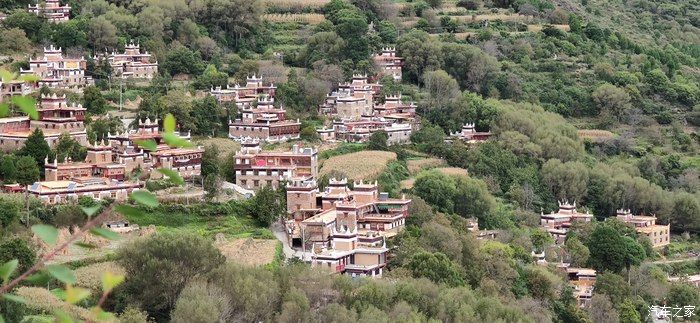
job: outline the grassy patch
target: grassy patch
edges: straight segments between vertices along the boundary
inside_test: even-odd
[[[143,210],[142,214],[126,216],[129,221],[142,227],[154,225],[158,232],[195,232],[205,237],[212,237],[220,232],[230,238],[245,238],[250,237],[264,239],[270,239],[274,238],[270,230],[262,226],[252,217],[245,215],[241,207],[224,204],[216,204],[206,203],[187,206],[178,205],[174,206],[164,206],[151,210]]]

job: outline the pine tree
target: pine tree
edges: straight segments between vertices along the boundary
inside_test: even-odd
[[[53,154],[49,146],[44,137],[42,130],[38,128],[36,128],[30,135],[27,139],[23,148],[19,151],[19,155],[28,156],[33,158],[39,166],[43,166],[45,158],[50,157],[48,158],[52,160]]]

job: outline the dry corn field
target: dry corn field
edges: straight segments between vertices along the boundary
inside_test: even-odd
[[[544,27],[544,25],[528,25],[527,28],[529,32],[537,32],[541,31]],[[567,32],[570,31],[570,26],[567,24],[555,24],[550,26]]]
[[[262,19],[269,22],[277,23],[294,22],[310,24],[318,24],[326,20],[323,14],[304,13],[306,14],[266,14],[262,16]]]
[[[530,18],[527,16],[515,14],[498,13],[496,14],[482,14],[459,16],[451,16],[460,22],[464,22],[468,23],[472,22],[491,21],[499,20],[504,21],[524,21]]]
[[[83,320],[94,319],[88,309],[64,302],[55,295],[49,290],[45,288],[35,287],[20,287],[16,290],[15,294],[23,298],[27,301],[25,305],[27,308],[40,312],[51,313],[57,310],[61,311],[73,318],[77,318]],[[118,320],[108,320],[105,322],[115,322]]]
[[[602,140],[613,138],[615,134],[609,131],[604,130],[590,129],[583,129],[577,131],[579,137],[583,139]]]
[[[396,154],[392,152],[380,151],[362,151],[358,152],[332,157],[324,161],[320,170],[320,175],[326,175],[333,171],[342,173],[350,179],[358,181],[362,179],[367,180],[376,179],[385,169],[387,164],[391,161],[396,160]]]
[[[411,174],[416,174],[421,171],[427,169],[438,167],[445,165],[445,161],[441,159],[437,158],[422,158],[420,159],[413,159],[407,161],[407,168]]]
[[[330,0],[268,0],[265,1],[266,7],[275,9],[278,11],[294,11],[298,12],[304,9],[320,9],[324,6],[330,2]]]
[[[437,168],[437,170],[446,175],[467,176],[468,176],[468,172],[466,169],[454,167],[440,167],[442,168]]]
[[[222,161],[225,158],[231,153],[240,150],[240,144],[233,140],[226,138],[206,138],[204,139],[200,139],[194,140],[197,145],[201,145],[204,149],[205,148],[210,145],[214,145],[218,148],[219,152],[219,156]]]
[[[77,268],[74,272],[76,277],[76,285],[82,287],[87,288],[95,292],[101,291],[102,283],[101,279],[103,273],[108,272],[119,275],[124,275],[125,271],[123,268],[114,262],[101,262]]]
[[[277,244],[281,242],[277,240],[263,240],[246,238],[248,239],[233,239],[229,241],[217,241],[215,245],[227,259],[227,260],[249,266],[259,266],[268,264],[274,261]]]

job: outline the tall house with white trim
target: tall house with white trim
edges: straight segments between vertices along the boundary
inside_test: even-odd
[[[46,19],[50,22],[55,23],[65,22],[69,21],[70,17],[70,13],[71,7],[67,5],[62,6],[59,0],[44,0],[44,4],[38,3],[36,5],[28,4],[28,11]]]
[[[26,116],[0,118],[0,150],[7,151],[14,151],[22,148],[29,135],[37,128],[41,129],[48,144],[52,147],[57,143],[61,134],[67,133],[74,139],[83,145],[87,143],[87,132],[84,124],[85,112],[87,110],[80,105],[73,104],[69,105],[65,95],[59,96],[54,94],[50,95],[41,95],[41,100],[37,109],[39,119],[33,120]]]
[[[391,75],[395,81],[401,81],[402,77],[402,68],[404,60],[403,58],[396,55],[396,47],[387,47],[382,49],[381,53],[374,55],[373,59],[375,63],[380,70],[379,76]]]
[[[662,225],[656,224],[656,216],[649,216],[633,215],[629,209],[621,209],[616,212],[616,218],[626,223],[633,225],[636,231],[640,234],[647,236],[651,242],[654,248],[660,248],[669,244],[670,242],[670,225]]]
[[[58,89],[79,90],[83,87],[93,83],[92,78],[85,75],[87,63],[84,57],[76,58],[68,58],[63,56],[62,49],[51,46],[43,48],[43,56],[29,59],[29,69],[21,69],[20,73],[24,75],[34,75],[39,78],[38,83],[39,87],[46,86],[53,89]]]
[[[152,55],[146,51],[141,53],[140,44],[132,42],[126,45],[123,53],[112,52],[108,55],[105,55],[111,67],[112,67],[113,75],[124,78],[151,79],[158,73],[158,65],[157,61],[154,61]]]
[[[578,212],[576,205],[576,201],[572,204],[567,201],[559,201],[559,209],[557,212],[553,212],[549,214],[541,214],[541,224],[555,239],[557,243],[563,243],[571,225],[574,222],[589,222],[593,220],[593,215],[587,212],[585,213]]]
[[[302,148],[295,144],[291,151],[280,152],[262,151],[259,144],[260,140],[253,138],[247,138],[242,141],[241,150],[236,153],[235,158],[234,168],[236,176],[236,184],[246,189],[257,190],[265,186],[270,186],[276,189],[282,181],[309,180],[316,179],[318,175],[318,151],[312,148]]]

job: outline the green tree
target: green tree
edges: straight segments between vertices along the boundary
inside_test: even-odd
[[[492,56],[487,54],[477,47],[469,45],[457,44],[447,44],[442,47],[444,58],[444,70],[456,79],[462,88],[466,88],[473,92],[486,93],[488,86],[495,78],[500,68],[500,63]]]
[[[550,234],[542,229],[537,229],[531,230],[530,236],[533,246],[539,251],[544,251],[547,246],[551,245],[554,241]]]
[[[632,238],[623,236],[611,226],[603,225],[597,225],[590,237],[587,247],[590,249],[590,257],[589,261],[593,267],[599,270],[609,270],[613,272],[618,273],[626,268],[628,269],[633,265],[639,264],[646,257],[643,247]]]
[[[16,203],[3,199],[0,202],[0,223],[5,231],[18,219],[20,215],[19,212],[19,208]]]
[[[423,75],[425,71],[435,70],[441,68],[443,61],[443,54],[441,44],[432,38],[424,31],[413,30],[399,37],[397,44],[398,55],[404,57],[403,74],[404,79],[408,81],[417,83]]]
[[[414,277],[425,277],[438,284],[445,284],[449,286],[463,286],[465,283],[459,271],[458,266],[451,261],[446,255],[439,253],[418,252],[411,257],[405,267],[410,270]]]
[[[19,184],[25,187],[25,208],[28,212],[29,190],[29,186],[35,182],[39,180],[40,175],[40,171],[39,167],[33,158],[26,156],[21,156],[17,161],[17,172],[16,179]],[[28,220],[26,225],[29,225]]]
[[[425,89],[430,95],[431,100],[439,107],[458,97],[460,93],[457,81],[443,70],[438,70],[434,71],[428,71],[423,74],[422,79]]]
[[[209,64],[204,70],[202,74],[196,79],[193,85],[197,89],[204,90],[208,90],[214,88],[218,86],[225,87],[228,83],[228,74],[218,71],[215,65]]]
[[[588,194],[589,175],[588,167],[584,164],[580,162],[569,162],[563,163],[557,159],[551,159],[542,165],[542,177],[544,182],[557,199],[566,200],[582,201]]]
[[[103,16],[99,16],[99,17],[91,19],[88,28],[88,38],[89,42],[92,46],[93,51],[97,52],[106,49],[113,49],[116,47],[118,40],[118,30],[112,23]]]
[[[42,29],[43,23],[41,19],[35,14],[28,12],[27,10],[16,10],[11,14],[6,17],[3,22],[3,27],[9,29],[17,28],[21,29],[34,41],[39,41],[41,36],[40,30]],[[26,7],[22,8],[26,9]]]
[[[673,307],[696,306],[700,305],[700,294],[696,288],[691,285],[683,283],[678,283],[672,285],[669,291],[668,296],[668,305]]]
[[[223,322],[228,320],[231,314],[230,301],[225,292],[218,286],[200,281],[192,281],[183,289],[178,298],[171,316],[172,322],[189,322],[196,323]]]
[[[603,117],[611,118],[616,121],[622,121],[627,115],[627,113],[631,106],[630,103],[630,95],[623,89],[618,88],[612,84],[606,83],[599,86],[591,95],[591,97],[596,104],[600,112]]]
[[[66,23],[55,24],[51,37],[55,46],[63,48],[83,47],[87,47],[88,43],[88,37],[86,32],[81,27],[85,22],[81,19],[72,19]]]
[[[59,136],[59,139],[55,146],[53,155],[55,155],[59,162],[64,162],[69,156],[73,162],[78,162],[83,161],[87,155],[87,148],[83,146],[77,141],[71,137],[68,133],[64,133]]]
[[[16,272],[23,272],[30,268],[36,262],[36,253],[30,248],[25,240],[20,238],[10,238],[12,239],[7,239],[0,243],[0,263],[5,263],[16,258],[18,260],[19,264]]]
[[[3,155],[0,161],[0,173],[2,177],[3,182],[7,184],[14,183],[16,180],[16,175],[17,171],[16,164],[17,157],[15,155],[11,155],[7,154],[8,155]]]
[[[365,15],[355,8],[351,9],[342,9],[336,13],[334,21],[336,33],[345,40],[346,44],[344,52],[344,57],[353,61],[356,62],[367,59],[369,55],[369,44],[367,36],[368,24]]]
[[[83,91],[83,98],[82,103],[87,112],[94,115],[100,115],[104,113],[107,103],[100,90],[95,86],[87,86]]]
[[[377,31],[384,44],[392,44],[396,43],[398,36],[398,31],[396,26],[391,22],[387,20],[383,20],[378,23],[377,27]]]
[[[204,178],[210,175],[218,175],[220,172],[219,150],[217,145],[211,144],[206,146],[202,157],[201,168],[201,173]]]
[[[414,184],[413,191],[416,195],[420,197],[428,203],[443,212],[453,212],[454,208],[454,198],[458,192],[455,180],[451,177],[435,170],[425,171],[418,175]]]
[[[641,316],[637,310],[635,305],[631,299],[626,299],[620,306],[618,311],[619,313],[621,323],[642,323]]]
[[[373,150],[387,150],[388,148],[387,139],[388,141],[388,135],[386,131],[380,130],[382,131],[377,131],[372,134],[369,138],[368,143],[368,149]]]
[[[693,197],[693,195],[681,191],[680,193],[676,194],[673,203],[673,209],[671,221],[673,227],[685,231],[698,232],[700,229],[700,203],[697,198]]]
[[[590,256],[590,252],[588,248],[576,237],[567,237],[565,244],[565,246],[570,258],[570,262],[572,266],[581,267],[585,267],[588,261]]]
[[[596,293],[607,295],[615,307],[619,307],[627,298],[631,296],[631,290],[624,277],[614,273],[600,273],[596,280],[595,287]]]
[[[206,96],[205,98],[197,99],[192,102],[192,109],[191,113],[194,123],[196,131],[195,133],[201,135],[208,135],[215,136],[222,128],[223,122],[222,122],[225,117],[225,112],[213,96]]]
[[[33,132],[29,135],[22,148],[18,152],[19,155],[32,157],[35,162],[38,166],[43,166],[45,158],[53,159],[53,155],[51,149],[46,141],[44,137],[43,131],[39,128],[35,128]],[[18,167],[17,167],[19,172],[19,165]]]
[[[312,67],[315,62],[321,61],[325,61],[329,63],[337,63],[341,61],[343,57],[344,49],[346,47],[346,43],[344,39],[340,37],[336,33],[331,31],[332,32],[320,32],[313,35],[309,38],[304,48],[300,54],[300,61],[307,67]]]
[[[199,53],[191,50],[183,46],[170,50],[166,55],[162,65],[163,71],[172,76],[179,74],[200,75],[205,67],[203,62]]]
[[[460,176],[456,178],[456,194],[453,195],[454,212],[464,217],[474,217],[478,218],[483,226],[488,228],[492,228],[496,227],[496,219],[492,216],[496,210],[497,206],[496,200],[489,192],[485,182],[481,179],[477,179],[466,176]]]
[[[136,301],[140,302],[149,312],[153,317],[166,319],[173,308],[181,291],[189,282],[205,275],[225,262],[225,259],[210,241],[194,233],[180,232],[175,233],[161,232],[142,239],[135,240],[120,248],[117,253],[118,257],[118,262],[125,270],[128,279],[125,284],[125,291]]]
[[[422,151],[439,156],[445,155],[447,148],[444,141],[445,133],[441,127],[437,125],[423,124],[421,129],[411,135],[411,141],[417,145],[421,151]]]
[[[300,137],[301,139],[306,141],[315,142],[319,140],[320,138],[316,129],[314,125],[310,124],[301,129],[300,133]]]
[[[281,218],[281,217],[285,212],[286,206],[283,195],[278,191],[269,186],[265,186],[256,193],[254,198],[249,200],[250,210],[250,215],[262,224],[268,226]]]

